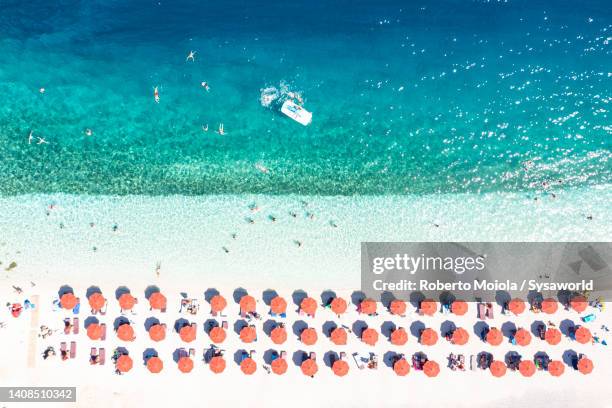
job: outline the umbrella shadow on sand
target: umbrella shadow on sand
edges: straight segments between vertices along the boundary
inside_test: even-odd
[[[96,293],[102,294],[100,293],[102,293],[101,289],[97,286],[90,286],[86,291],[86,297],[88,298],[92,295]]]
[[[511,299],[511,295],[507,291],[497,290],[495,296],[495,300],[497,304],[503,308],[504,307],[506,306]]]
[[[392,351],[387,351],[383,356],[383,362],[387,367],[392,368],[393,368],[394,363],[399,355],[399,353]]]
[[[124,294],[129,294],[131,293],[129,288],[126,286],[120,286],[116,289],[115,293],[115,297],[117,300]]]
[[[323,324],[322,329],[323,334],[327,337],[330,337],[333,330],[337,328],[339,326],[333,321],[327,321]]]
[[[361,338],[363,331],[365,331],[368,327],[367,323],[362,320],[358,320],[354,322],[352,326],[352,330],[357,337]]]
[[[483,335],[484,332],[489,330],[490,329],[489,325],[485,322],[481,321],[482,322],[478,322],[474,325],[474,329],[473,331],[476,336],[481,339],[482,339]]]
[[[444,337],[448,334],[456,330],[456,324],[449,320],[445,320],[447,321],[442,322],[440,328],[440,332],[443,337]]]
[[[118,317],[114,320],[113,327],[115,331],[118,330],[119,326],[123,325],[124,324],[130,324],[130,320],[126,317],[125,316],[121,316],[119,317]]]
[[[575,368],[575,365],[578,359],[578,354],[575,350],[569,349],[564,352],[562,356],[562,359],[565,364],[570,367]]]
[[[263,357],[264,362],[269,365],[270,363],[271,365],[272,361],[279,357],[279,353],[277,350],[271,349],[269,349],[265,351]]]
[[[303,330],[304,330],[309,327],[308,326],[308,325],[305,321],[301,320],[297,320],[292,326],[292,330],[294,334],[295,335],[299,338]]]
[[[512,338],[515,334],[517,330],[517,328],[514,322],[509,321],[502,324],[501,329],[503,335],[508,338]]]
[[[272,319],[267,319],[263,324],[263,332],[268,336],[270,336],[271,332],[280,324],[278,322]]]
[[[298,289],[300,290],[295,290],[292,294],[292,300],[295,305],[299,308],[303,300],[308,297],[308,295],[304,290]]]
[[[145,364],[146,365],[148,360],[153,357],[159,357],[158,352],[153,348],[148,348],[144,350],[142,356],[144,365]]]
[[[247,350],[243,349],[238,349],[234,354],[234,362],[238,365],[240,365],[242,361],[244,356],[249,354],[248,353]]]
[[[546,327],[545,323],[542,321],[537,320],[533,322],[530,327],[531,334],[536,337],[539,338],[540,335],[539,330],[540,327]]]
[[[86,329],[92,324],[99,324],[99,320],[95,317],[94,316],[90,316],[85,319],[84,324],[85,329]]]
[[[351,302],[357,307],[367,298],[366,294],[362,291],[354,291],[351,295]]]
[[[571,320],[569,319],[565,319],[561,321],[559,325],[559,329],[565,336],[569,336],[572,329],[576,327],[575,323]]]
[[[68,285],[64,285],[59,288],[58,293],[59,298],[60,298],[65,294],[74,294],[74,291],[72,287]]]
[[[336,293],[334,291],[330,290],[326,290],[321,293],[321,303],[324,305],[328,305],[333,299],[337,297]]]
[[[267,306],[270,306],[272,299],[273,299],[278,296],[278,294],[276,290],[270,289],[268,289],[262,292],[262,298],[264,302]]]
[[[421,292],[417,291],[415,292],[411,292],[409,298],[409,303],[414,307],[419,310],[421,302],[425,300],[426,298],[424,294]]]
[[[248,326],[248,323],[243,319],[239,319],[234,323],[234,327],[233,328],[235,333],[239,335],[240,333],[243,328]]]
[[[159,287],[158,287],[155,285],[149,285],[145,290],[145,298],[148,300],[154,293],[158,293],[161,292]]]
[[[325,365],[331,368],[334,362],[338,360],[339,360],[339,355],[337,352],[333,351],[329,351],[324,354],[323,360]]]
[[[159,324],[160,324],[160,322],[158,318],[154,317],[149,317],[145,320],[144,324],[145,330],[148,332],[152,326]]]
[[[413,336],[417,338],[417,339],[420,338],[421,333],[426,327],[426,326],[423,322],[419,321],[414,321],[410,326],[410,332]]]
[[[206,302],[210,303],[211,301],[214,296],[220,295],[220,292],[215,288],[208,288],[204,293],[204,298]]]
[[[240,303],[240,301],[244,296],[248,295],[248,293],[246,289],[242,288],[238,288],[234,290],[233,295],[233,299],[236,303]]]
[[[304,351],[303,350],[299,350],[295,352],[294,351],[292,358],[293,363],[297,366],[300,367],[303,362],[304,361],[309,358],[308,354]]]
[[[394,322],[390,321],[386,321],[382,323],[381,328],[381,334],[385,337],[390,337],[392,332],[396,330],[396,326]]]
[[[211,330],[215,327],[219,327],[219,324],[217,320],[215,319],[209,319],[205,321],[203,326],[204,330],[205,333],[209,334]]]

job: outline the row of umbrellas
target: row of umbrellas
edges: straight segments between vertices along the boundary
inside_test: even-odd
[[[174,327],[181,340],[188,343],[194,341],[197,336],[197,325],[184,320],[179,326],[180,319]],[[468,331],[461,327],[455,327],[449,332],[444,335],[449,342],[456,345],[465,345],[470,337]],[[495,327],[486,328],[481,339],[494,347],[503,343],[504,335],[501,330]],[[417,339],[421,345],[432,346],[438,342],[439,338],[438,332],[431,328],[422,328]],[[388,338],[391,343],[398,346],[403,346],[408,342],[409,336],[404,327],[392,328]],[[348,337],[347,329],[337,325],[328,333],[330,341],[337,345],[346,345]],[[135,337],[134,327],[128,322],[123,322],[116,327],[116,334],[119,339],[125,341],[133,341]],[[573,339],[582,344],[590,343],[592,335],[589,329],[583,326],[577,326],[571,329]],[[312,327],[304,327],[299,334],[300,341],[306,345],[315,345],[318,340],[318,331]],[[167,328],[165,324],[157,322],[148,328],[148,332],[150,339],[157,342],[165,339]],[[276,344],[283,344],[287,339],[288,335],[284,324],[277,324],[269,333],[270,339]],[[512,334],[513,343],[520,346],[526,346],[530,344],[532,339],[531,333],[524,328],[520,328]],[[239,337],[243,343],[251,343],[257,340],[257,331],[254,325],[246,325],[239,330]],[[379,332],[373,328],[367,327],[361,331],[360,340],[371,346],[375,346],[379,340]],[[227,329],[217,325],[208,330],[208,336],[213,343],[220,344],[224,342],[227,336]],[[104,336],[105,328],[104,324],[93,322],[86,327],[88,337],[93,340],[100,340]],[[551,345],[558,345],[562,339],[562,334],[560,330],[551,327],[546,329],[544,333],[544,340]]]
[[[329,299],[323,307],[331,309],[335,314],[340,315],[347,311],[348,303],[342,297],[334,296]],[[92,311],[98,311],[105,307],[107,300],[99,289],[88,294],[88,301]],[[147,295],[151,309],[165,310],[167,305],[167,298],[158,290]],[[362,314],[373,315],[377,313],[379,302],[365,297],[358,304],[357,311]],[[269,301],[269,305],[271,313],[280,315],[286,313],[288,304],[283,297],[277,295]],[[439,303],[432,299],[424,299],[419,302],[418,309],[419,313],[431,316],[439,310]],[[319,305],[313,297],[304,297],[299,303],[300,311],[308,315],[314,316]],[[122,310],[132,310],[137,303],[136,299],[129,291],[125,291],[116,298]],[[256,312],[256,300],[252,295],[244,294],[239,301],[241,313],[251,313]],[[60,303],[63,308],[71,310],[80,302],[71,290],[61,293]],[[227,306],[227,301],[221,294],[215,294],[209,301],[212,313],[222,312]],[[405,315],[407,308],[406,302],[395,298],[387,305],[390,313],[401,316]],[[558,310],[559,304],[554,298],[545,298],[539,304],[539,310],[548,314],[553,314]],[[518,315],[526,311],[526,302],[518,298],[509,300],[506,308],[513,314]],[[571,298],[568,306],[580,313],[587,309],[588,302],[585,296],[578,295]],[[462,300],[454,300],[447,305],[450,311],[457,315],[464,315],[468,310],[468,303]]]

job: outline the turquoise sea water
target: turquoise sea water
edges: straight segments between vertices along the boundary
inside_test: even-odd
[[[612,182],[610,160],[612,122],[609,111],[612,98],[612,9],[607,1],[389,1],[168,1],[0,1],[0,195],[39,193],[185,195],[253,193],[278,194],[413,194],[534,190],[544,188],[584,187]],[[259,103],[262,88],[284,86],[303,95],[306,109],[313,111],[313,123],[306,128]],[[223,122],[227,133],[222,137],[213,131]],[[154,102],[153,89],[158,86],[161,102]],[[194,61],[185,61],[190,50],[197,51]],[[210,93],[200,85],[203,80],[210,84]],[[41,136],[49,144],[36,144]]]

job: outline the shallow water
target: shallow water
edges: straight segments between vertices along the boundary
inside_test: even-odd
[[[170,2],[66,1],[60,6],[47,2],[4,1],[0,21],[0,158],[0,194],[55,193],[186,195],[250,193],[336,195],[363,194],[413,194],[540,190],[544,181],[559,189],[610,183],[610,135],[612,11],[606,1],[483,1],[403,2],[399,1],[261,2],[231,0],[227,2],[177,1]],[[260,89],[283,84],[305,96],[305,107],[314,113],[312,126],[304,127],[259,104]],[[213,133],[219,123],[225,123],[226,136]],[[195,62],[184,60],[191,49],[197,51]],[[160,104],[153,100],[153,87],[159,86]],[[201,81],[210,83],[210,93],[201,88]],[[35,144],[40,136],[50,144]],[[35,138],[28,144],[30,130]]]

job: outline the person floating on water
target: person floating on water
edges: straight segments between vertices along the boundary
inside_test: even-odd
[[[87,127],[84,132],[86,136],[92,136],[93,134],[93,133],[92,129],[88,128]]]
[[[154,99],[156,103],[158,103],[160,102],[160,98],[158,88],[156,85],[154,88]]]
[[[191,50],[186,58],[186,62],[190,61],[194,62],[195,60],[195,54],[198,52]]]
[[[224,130],[224,124],[222,123],[220,123],[218,130],[215,132],[218,133],[220,135],[224,135],[227,133]]]
[[[207,82],[203,81],[202,83],[201,81],[201,85],[208,93],[210,90],[210,88]]]
[[[206,125],[202,125],[202,129],[204,132],[208,132],[209,128],[207,123]]]
[[[44,138],[38,137],[37,136],[38,141],[37,144],[48,144],[48,143]]]
[[[31,130],[28,137],[28,144],[32,144],[31,143],[34,137],[33,134],[33,130]]]

